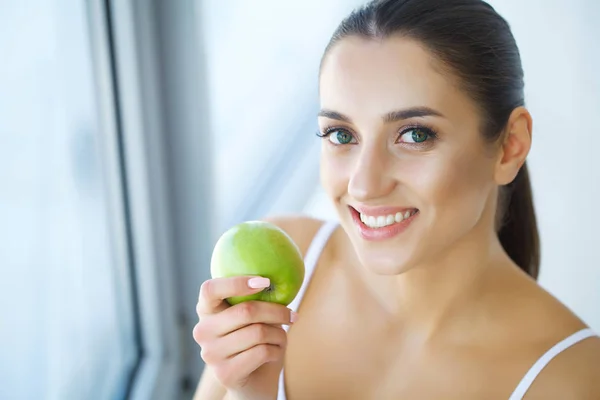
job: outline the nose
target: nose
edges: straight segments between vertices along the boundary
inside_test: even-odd
[[[360,152],[353,172],[350,177],[348,185],[348,194],[357,200],[363,202],[383,198],[391,193],[395,189],[396,181],[392,175],[389,165],[389,156],[386,150],[373,145],[369,147],[363,147]]]

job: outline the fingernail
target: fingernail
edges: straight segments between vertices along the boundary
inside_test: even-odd
[[[248,285],[249,287],[254,289],[263,288],[269,287],[271,281],[267,278],[260,277],[256,277],[248,280]]]
[[[298,314],[296,312],[292,311],[291,310],[290,321],[291,323],[295,323],[298,319]]]

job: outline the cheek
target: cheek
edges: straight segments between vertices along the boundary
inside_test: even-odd
[[[411,176],[411,186],[421,202],[433,212],[433,217],[443,219],[450,223],[454,223],[457,219],[480,215],[487,198],[489,184],[492,180],[490,172],[491,161],[462,152],[447,157],[433,156],[429,158],[425,157],[412,167]]]

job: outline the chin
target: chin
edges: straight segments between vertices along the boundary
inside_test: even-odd
[[[399,275],[410,270],[415,266],[414,253],[412,246],[402,243],[389,243],[385,246],[381,246],[370,242],[366,242],[361,238],[356,235],[350,235],[350,240],[354,249],[355,254],[362,267],[375,274],[385,276]]]

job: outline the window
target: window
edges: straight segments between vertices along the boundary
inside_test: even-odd
[[[0,17],[0,48],[3,52],[0,67],[0,200],[0,257],[3,268],[0,292],[0,341],[2,350],[0,399],[118,399],[124,396],[132,373],[140,355],[127,263],[120,261],[115,243],[114,226],[108,222],[119,214],[110,213],[108,200],[114,187],[121,184],[109,179],[104,170],[113,162],[105,151],[96,98],[86,2],[75,0],[49,1],[3,2]]]

